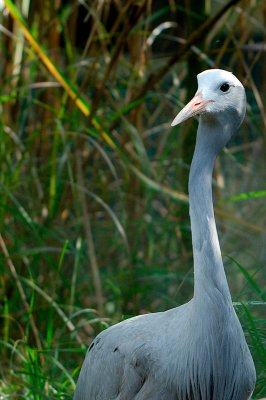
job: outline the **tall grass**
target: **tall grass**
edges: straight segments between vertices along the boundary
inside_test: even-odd
[[[195,122],[171,130],[169,126],[175,114],[196,89],[196,74],[203,69],[216,66],[234,71],[247,86],[248,110],[245,125],[220,157],[216,167],[214,183],[216,214],[228,277],[233,297],[255,360],[258,378],[254,399],[266,396],[265,315],[265,120],[265,53],[261,44],[266,34],[263,1],[197,2],[188,9],[185,2],[170,2],[163,5],[155,1],[80,2],[73,0],[63,4],[43,1],[41,12],[39,2],[32,0],[17,2],[5,0],[1,16],[1,56],[0,191],[1,338],[0,397],[34,399],[71,398],[87,345],[96,334],[107,326],[135,314],[166,309],[187,301],[192,296],[193,280],[190,224],[188,217],[187,177],[195,139]]]

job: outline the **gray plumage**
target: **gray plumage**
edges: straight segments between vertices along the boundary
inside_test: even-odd
[[[172,124],[177,124],[196,114],[200,114],[196,145],[190,172],[189,183],[190,211],[195,276],[194,295],[191,301],[179,307],[163,312],[137,316],[113,326],[99,334],[89,348],[79,376],[74,400],[246,400],[250,398],[255,384],[255,367],[240,324],[233,307],[223,265],[214,217],[211,184],[213,167],[217,155],[241,124],[245,114],[246,106],[245,92],[243,86],[233,74],[223,70],[214,69],[205,71],[198,75],[198,90],[195,96],[176,117]]]

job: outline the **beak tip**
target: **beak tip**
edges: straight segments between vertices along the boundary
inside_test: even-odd
[[[171,125],[171,127],[173,127],[177,125],[178,125],[179,121],[178,122],[176,117],[172,122]]]
[[[204,100],[202,96],[201,92],[197,92],[190,102],[186,104],[184,108],[180,111],[174,119],[171,124],[172,127],[184,122],[185,121],[190,118],[196,116],[194,115],[199,115],[205,112],[206,112],[206,105],[211,101],[209,100]]]

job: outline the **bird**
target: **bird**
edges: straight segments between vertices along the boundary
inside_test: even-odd
[[[194,116],[199,116],[199,120],[194,153],[189,174],[189,212],[190,216],[194,265],[194,292],[191,300],[180,306],[161,312],[144,314],[123,321],[101,332],[94,340],[88,349],[78,380],[74,396],[76,400],[250,400],[256,381],[256,374],[253,360],[240,323],[233,306],[223,264],[215,220],[212,195],[212,175],[216,157],[242,124],[246,111],[246,97],[244,87],[233,73],[220,69],[209,69],[197,74],[198,89],[192,100],[177,114],[171,125],[175,126]]]

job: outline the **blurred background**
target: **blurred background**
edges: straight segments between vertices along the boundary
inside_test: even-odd
[[[0,317],[0,397],[16,399],[70,399],[88,345],[98,332],[110,325],[137,314],[165,310],[188,301],[193,295],[193,265],[187,189],[189,168],[193,153],[197,126],[196,119],[174,128],[169,127],[176,114],[197,90],[196,74],[206,69],[216,67],[230,70],[245,84],[248,103],[246,120],[217,161],[213,183],[216,217],[225,267],[235,307],[241,321],[255,361],[258,377],[254,400],[266,395],[266,277],[265,272],[266,250],[266,110],[266,3],[262,0],[167,0],[42,0],[2,0],[0,22],[1,81],[0,98]]]

